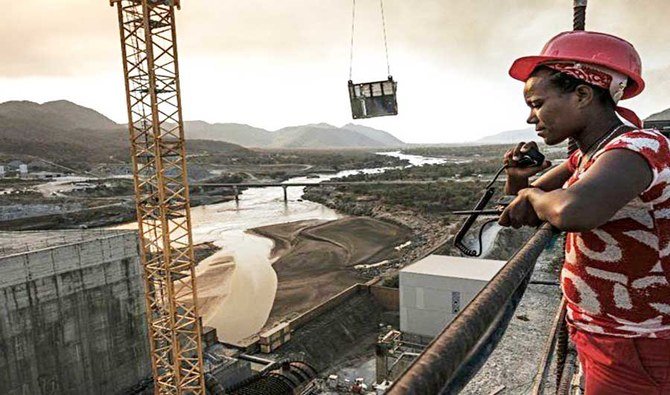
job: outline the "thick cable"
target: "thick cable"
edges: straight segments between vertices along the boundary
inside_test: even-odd
[[[389,56],[388,52],[387,37],[386,30],[385,17],[383,4],[383,0],[380,0],[381,15],[382,19],[383,31],[384,42],[385,46],[385,50],[387,66],[387,70],[388,76],[391,76],[390,67]]]
[[[351,33],[350,54],[350,63],[349,78],[350,82],[352,80],[353,58],[354,43],[355,23],[355,16],[356,0],[353,0],[352,13],[352,22]]]
[[[573,12],[573,31],[581,31],[585,30],[586,6],[586,1],[582,2],[576,1]]]
[[[501,167],[494,176],[493,178],[485,188],[486,189],[487,189],[493,186],[496,181],[503,171],[505,171],[509,166],[507,165],[505,165]]]
[[[573,31],[584,31],[585,29],[586,10],[587,6],[587,0],[574,0],[573,5]],[[569,138],[568,143],[567,151],[569,156],[579,148],[576,142],[573,138]]]

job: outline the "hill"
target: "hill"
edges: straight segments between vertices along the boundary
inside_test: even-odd
[[[11,101],[0,104],[0,153],[11,155],[32,155],[70,166],[79,167],[108,162],[127,162],[129,158],[129,146],[126,126],[117,123],[96,111],[64,100],[40,104],[28,101]],[[341,128],[327,124],[316,124],[288,127],[272,132],[245,124],[225,123],[210,124],[202,121],[185,122],[185,133],[190,153],[206,152],[229,155],[249,154],[249,150],[241,146],[251,147],[289,149],[295,148],[306,149],[377,148],[406,146],[403,142],[384,131],[350,123]]]
[[[359,133],[376,141],[383,143],[389,147],[401,147],[406,145],[405,143],[388,132],[368,127],[362,125],[358,125],[349,123],[343,126],[342,129],[346,129],[355,131]]]
[[[63,100],[40,104],[28,101],[11,101],[0,104],[0,117],[16,121],[29,122],[30,124],[63,129],[108,129],[120,126],[110,119],[99,113],[91,109]]]
[[[324,149],[343,148],[374,148],[397,147],[406,146],[403,142],[387,132],[355,124],[347,124],[340,128],[325,123],[294,126],[283,128],[273,132],[243,124],[227,123],[210,124],[202,121],[191,121],[185,123],[185,131],[187,138],[193,138],[223,141],[249,147],[286,149],[297,148]]]
[[[275,148],[314,148],[318,149],[339,148],[383,147],[387,145],[382,142],[376,140],[354,130],[340,128],[327,124],[311,124],[284,128],[275,132],[270,147]]]
[[[542,138],[538,136],[533,128],[527,128],[525,129],[513,130],[501,132],[493,135],[487,136],[473,142],[479,144],[510,144],[517,143],[521,141],[542,141]]]
[[[653,114],[645,119],[645,121],[653,121],[666,120],[670,120],[670,108],[667,109],[658,113]]]
[[[248,147],[264,147],[270,145],[273,138],[272,133],[264,129],[254,127],[246,124],[226,123],[220,123],[212,124],[202,121],[188,121],[184,123],[185,133],[187,139],[194,139],[224,141],[230,143]]]
[[[66,101],[50,102],[41,104],[25,101],[0,102],[0,153],[15,156],[29,155],[39,157],[72,167],[87,168],[94,164],[109,162],[126,162],[130,160],[127,126],[118,124],[96,111]],[[187,143],[191,153],[208,152],[241,154],[249,151],[239,146],[223,142],[205,142],[194,140]]]

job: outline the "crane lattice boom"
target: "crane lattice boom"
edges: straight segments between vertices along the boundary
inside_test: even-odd
[[[156,394],[205,394],[200,325],[196,308],[196,297],[193,247],[179,80],[174,9],[179,6],[178,0],[109,0],[118,10],[127,100],[127,105],[141,250],[146,292],[147,314],[152,357],[152,368]]]

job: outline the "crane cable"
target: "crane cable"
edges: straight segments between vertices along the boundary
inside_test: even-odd
[[[351,39],[350,50],[350,66],[349,79],[351,82],[352,78],[353,56],[354,41],[355,23],[355,18],[356,0],[353,0],[352,15]]]
[[[383,0],[380,0],[380,5],[382,21],[383,29],[383,34],[385,47],[385,51],[387,66],[387,75],[391,77],[388,49],[387,39],[386,28],[384,10],[383,4]]]
[[[351,0],[353,1],[352,12],[352,25],[351,30],[350,53],[350,61],[349,80],[352,80],[353,60],[354,42],[355,24],[355,20],[356,0]],[[387,67],[387,72],[388,76],[391,76],[390,67],[388,48],[386,28],[383,0],[380,0],[380,6],[382,22],[383,34]]]

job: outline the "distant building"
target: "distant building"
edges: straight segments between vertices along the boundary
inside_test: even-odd
[[[45,180],[54,179],[62,177],[66,176],[65,175],[64,173],[51,172],[45,171],[39,171],[41,172],[36,172],[30,173],[29,178],[34,179],[40,179]]]
[[[28,165],[18,160],[15,160],[10,162],[3,166],[3,171],[1,177],[7,176],[14,177],[18,175],[23,178],[27,175],[28,171]]]
[[[27,177],[28,173],[28,165],[24,164],[19,165],[19,169],[20,177],[23,178]]]
[[[20,166],[25,165],[23,162],[16,160],[9,162],[7,165],[8,170],[13,170],[18,171],[20,167]]]

